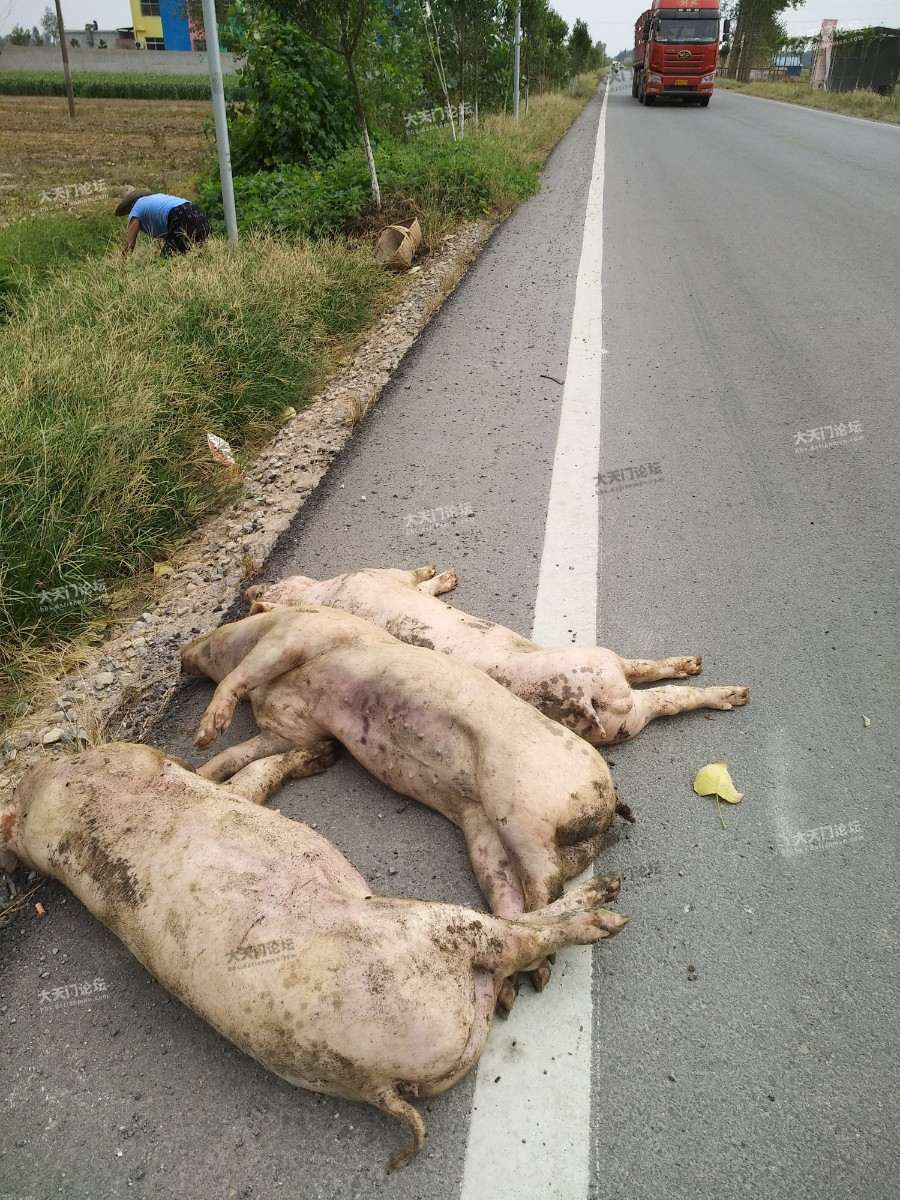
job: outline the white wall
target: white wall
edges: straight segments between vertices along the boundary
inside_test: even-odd
[[[68,56],[72,71],[143,72],[150,74],[208,74],[208,61],[206,52],[174,51],[150,51],[72,48],[68,46]],[[0,71],[38,71],[55,70],[62,71],[60,51],[58,47],[16,46],[6,44],[0,50]],[[234,74],[240,64],[233,54],[225,51],[220,54],[223,74]]]

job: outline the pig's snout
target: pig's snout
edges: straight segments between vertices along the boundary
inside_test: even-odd
[[[249,587],[245,590],[242,597],[244,601],[248,606],[252,606],[255,602],[261,598],[266,586],[263,584],[257,584]]]

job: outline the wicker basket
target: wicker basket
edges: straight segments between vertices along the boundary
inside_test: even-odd
[[[384,229],[378,239],[375,250],[376,261],[393,269],[408,269],[421,242],[421,229],[417,217],[409,221],[400,222]]]

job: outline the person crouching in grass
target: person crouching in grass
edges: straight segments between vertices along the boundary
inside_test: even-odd
[[[161,253],[163,257],[187,253],[192,247],[202,245],[209,236],[209,220],[204,210],[194,203],[183,198],[161,193],[154,193],[144,188],[133,188],[124,193],[115,211],[117,216],[130,216],[122,256],[127,258],[132,252],[140,232],[163,242]]]

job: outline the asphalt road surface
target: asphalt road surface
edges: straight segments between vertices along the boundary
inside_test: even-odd
[[[751,685],[749,708],[659,721],[609,755],[619,793],[639,814],[635,826],[615,825],[598,866],[624,874],[620,906],[632,921],[615,941],[563,955],[543,996],[522,991],[513,1016],[527,1026],[495,1023],[489,1064],[446,1096],[421,1104],[430,1134],[421,1158],[394,1176],[384,1166],[407,1132],[373,1109],[298,1092],[242,1055],[166,994],[78,902],[50,884],[47,915],[0,935],[4,960],[0,1198],[369,1199],[672,1200],[884,1200],[897,1194],[897,885],[897,466],[900,359],[900,129],[719,92],[708,109],[637,105],[625,82],[592,102],[546,165],[543,190],[506,222],[414,350],[265,568],[264,579],[297,572],[324,577],[361,565],[458,567],[458,606],[531,633],[538,601],[570,567],[581,613],[597,612],[597,640],[633,657],[703,653],[703,682]],[[386,790],[347,757],[323,777],[292,782],[277,802],[284,812],[312,823],[346,853],[378,892],[480,904],[460,835],[439,816]],[[187,681],[152,736],[158,745],[184,755],[212,687]],[[699,766],[726,758],[744,801],[724,815],[690,789]],[[570,471],[556,439],[587,392],[597,461]],[[46,1011],[41,988],[98,979],[106,986],[76,1006]],[[451,506],[472,512],[437,523],[420,515]],[[248,717],[241,713],[227,741],[248,736]]]

